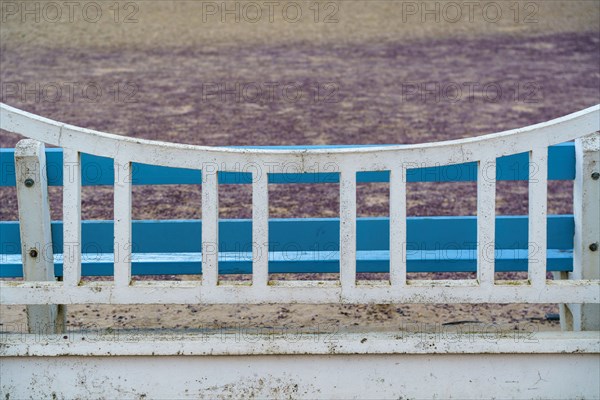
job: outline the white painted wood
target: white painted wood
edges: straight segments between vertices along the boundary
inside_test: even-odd
[[[0,397],[5,398],[83,398],[147,399],[248,398],[340,399],[456,398],[461,399],[496,398],[508,399],[539,398],[547,399],[598,398],[600,394],[597,378],[600,373],[598,338],[590,333],[575,333],[566,337],[560,333],[488,335],[455,334],[456,328],[437,334],[396,332],[390,333],[347,333],[326,331],[319,335],[254,334],[254,330],[197,334],[146,335],[142,332],[118,331],[105,336],[100,333],[83,336],[70,334],[67,339],[57,336],[41,343],[29,337],[10,337],[0,360],[3,376],[0,386]]]
[[[63,276],[64,284],[71,287],[79,285],[81,278],[81,170],[80,153],[76,150],[65,148],[63,154],[63,243],[64,249],[63,254]]]
[[[18,142],[15,149],[16,186],[20,227],[21,253],[24,281],[55,281],[54,268],[54,258],[52,245],[50,212],[47,185],[45,145],[38,141],[31,139],[25,139]],[[29,332],[41,334],[60,332],[64,331],[64,312],[58,309],[62,306],[51,304],[47,305],[27,305],[27,316]],[[26,182],[32,182],[32,186],[27,187]]]
[[[131,163],[123,159],[115,159],[114,166],[115,179],[114,185],[114,281],[116,286],[128,286],[131,281],[132,234],[132,176]]]
[[[530,151],[534,143],[538,147],[545,147],[574,139],[600,130],[600,104],[554,120],[522,128],[471,138],[423,144],[357,148],[317,149],[304,150],[252,149],[197,146],[154,141],[109,134],[76,127],[47,119],[0,103],[0,128],[15,133],[61,147],[75,148],[82,152],[113,158],[118,154],[126,154],[130,161],[156,165],[196,169],[199,164],[216,162],[222,170],[234,170],[241,165],[282,165],[293,163],[298,167],[294,172],[314,172],[315,165],[350,165],[357,171],[369,170],[375,163],[389,168],[397,160],[425,167],[478,161],[483,158],[496,158],[507,155]]]
[[[139,357],[135,356],[113,357],[35,357],[3,358],[2,366],[5,371],[0,395],[9,394],[11,399],[38,398],[52,398],[53,392],[58,398],[73,399],[104,398],[134,400],[142,398],[155,399],[351,399],[469,399],[517,399],[532,398],[553,400],[598,398],[597,377],[599,373],[597,355],[577,354],[426,355],[399,354],[395,355],[281,356],[274,355],[246,356],[189,356]]]
[[[552,331],[515,331],[512,325],[484,323],[459,326],[408,322],[390,331],[363,331],[349,330],[339,326],[312,326],[288,328],[284,326],[260,327],[239,325],[229,328],[222,328],[217,324],[200,325],[203,331],[174,332],[167,330],[136,330],[120,329],[96,331],[69,332],[66,338],[62,335],[48,335],[47,341],[40,341],[38,337],[20,332],[3,334],[2,338],[4,346],[0,357],[50,357],[68,354],[75,356],[167,356],[171,355],[198,356],[289,355],[402,354],[483,354],[556,354],[562,352],[588,354],[600,353],[600,337],[594,332],[573,332],[568,334]],[[133,338],[138,345],[132,347]]]
[[[269,248],[268,243],[269,239],[268,228],[269,211],[268,188],[268,175],[266,170],[260,171],[253,173],[252,194],[252,235],[253,241],[252,245],[253,251],[253,257],[252,286],[256,288],[266,288],[269,279],[268,268],[268,254]]]
[[[407,274],[406,269],[406,170],[403,166],[398,169],[392,169],[390,172],[390,200],[389,204],[390,212],[390,282],[393,287],[405,287]]]
[[[592,251],[589,246],[596,242],[600,247],[600,179],[594,180],[591,175],[595,172],[600,172],[600,131],[575,140],[576,160],[576,176],[574,184],[574,216],[575,224],[574,247],[574,269],[570,279],[600,279],[600,249]],[[563,310],[562,316],[570,322],[568,330],[600,330],[600,304],[568,304],[568,310]]]
[[[343,169],[340,175],[340,278],[341,286],[344,295],[352,290],[356,284],[356,171],[349,169]]]
[[[219,244],[218,237],[219,203],[217,170],[205,170],[202,171],[203,178],[202,191],[202,282],[204,286],[216,286],[218,283],[218,261],[219,255],[218,248]]]
[[[528,228],[529,236],[528,240],[530,253],[528,263],[528,276],[530,281],[533,286],[538,287],[543,286],[546,282],[547,229],[547,179],[548,169],[547,165],[548,157],[548,151],[546,147],[536,147],[530,153],[529,176],[529,226]]]
[[[269,285],[256,290],[246,282],[224,281],[214,290],[200,290],[201,284],[197,281],[168,282],[164,281],[147,281],[135,282],[129,287],[115,287],[112,283],[86,282],[77,287],[65,287],[59,282],[0,282],[0,301],[5,305],[28,304],[231,304],[291,303],[322,304],[333,303],[356,304],[431,303],[437,304],[444,303],[591,303],[600,302],[600,280],[577,280],[549,281],[545,286],[533,287],[525,281],[519,281],[495,285],[493,290],[484,290],[473,280],[424,280],[420,281],[408,281],[406,287],[400,291],[384,282],[358,281],[355,288],[342,294],[341,286],[336,281],[272,281]]]
[[[485,287],[489,287],[494,284],[495,270],[495,228],[496,206],[496,159],[483,160],[478,163],[477,190],[477,270],[479,284]]]
[[[269,251],[269,261],[282,262],[296,261],[304,263],[311,261],[317,261],[322,262],[326,261],[333,262],[339,261],[339,251],[324,250],[320,251],[307,250],[299,251],[291,247],[288,251]],[[179,263],[195,263],[200,264],[202,260],[202,252],[174,252],[158,253],[136,252],[132,254],[132,263],[162,263],[166,262]],[[428,250],[410,251],[407,260],[420,260],[431,257],[454,259],[464,256],[463,260],[472,260],[477,258],[476,249],[455,249],[451,250]],[[389,261],[389,250],[357,250],[357,262],[364,261]],[[219,262],[228,262],[237,261],[252,262],[252,251],[220,251],[219,256]],[[82,262],[87,263],[91,266],[95,264],[113,263],[113,253],[82,253]],[[499,260],[526,259],[528,249],[503,249],[495,254]],[[3,254],[0,267],[21,263],[21,254]],[[556,249],[549,249],[550,256],[554,259],[568,259],[572,251]],[[63,260],[62,252],[54,255],[54,264],[61,264]]]

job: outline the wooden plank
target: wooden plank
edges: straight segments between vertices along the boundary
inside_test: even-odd
[[[485,159],[480,161],[478,168],[477,193],[477,249],[478,247],[477,267],[479,285],[489,287],[494,284],[495,244],[496,198],[496,159]]]
[[[168,184],[200,184],[202,180],[200,171],[195,169],[173,168],[137,163],[133,163],[132,168],[133,185]],[[431,182],[476,181],[477,163],[467,163],[445,166],[409,169],[406,182]],[[575,150],[573,141],[549,147],[549,180],[573,180],[575,176]],[[112,185],[114,180],[113,173],[113,159],[106,157],[101,157],[82,153],[82,185]],[[529,153],[521,153],[497,158],[497,180],[528,180]],[[288,174],[274,173],[269,175],[269,183],[274,184],[305,183],[339,183],[339,173],[292,173]],[[62,149],[58,148],[46,148],[48,186],[62,186]],[[0,152],[0,186],[15,186],[14,149],[2,148]],[[219,176],[219,184],[252,184],[251,173],[220,171]],[[357,183],[380,182],[390,182],[389,171],[367,171],[357,173]],[[337,146],[331,146],[326,148],[337,148]]]
[[[81,278],[81,174],[80,155],[78,151],[69,149],[64,149],[63,172],[63,176],[66,177],[63,188],[63,252],[65,253],[63,270],[65,285],[72,286],[78,286]]]
[[[545,268],[547,248],[547,170],[547,148],[543,147],[538,147],[531,151],[530,159],[529,202],[529,253],[528,275],[532,285],[538,287],[543,286],[546,282],[546,274],[547,268]]]
[[[533,144],[546,147],[572,140],[600,130],[600,104],[541,124],[465,139],[460,139],[442,142],[411,145],[377,146],[357,150],[350,148],[303,150],[283,150],[242,149],[187,145],[145,140],[84,129],[41,117],[0,103],[0,128],[16,134],[21,134],[48,144],[60,147],[67,147],[98,156],[114,158],[117,154],[125,154],[133,162],[176,168],[196,168],[199,162],[210,161],[224,166],[222,170],[230,170],[241,162],[262,165],[296,164],[298,173],[313,172],[315,165],[351,165],[355,171],[377,170],[374,165],[388,165],[395,160],[403,160],[408,166],[416,163],[416,167],[431,167],[442,165],[469,163],[479,160],[483,147],[487,156],[495,158],[531,151]]]
[[[390,221],[389,225],[390,229],[389,245],[390,251],[390,262],[389,266],[390,272],[390,283],[394,286],[404,286],[406,283],[406,274],[407,268],[406,257],[407,229],[406,212],[406,171],[402,166],[401,168],[390,171]]]
[[[475,271],[476,217],[411,217],[407,219],[408,241],[408,262],[409,272],[421,271]],[[294,263],[294,252],[307,251],[335,252],[339,250],[339,219],[274,219],[269,221],[270,252],[287,252],[291,254],[289,264],[279,263],[275,268],[271,262],[271,272],[289,272],[301,267],[303,272],[339,272],[339,263],[316,264],[312,268]],[[134,221],[132,227],[136,251],[143,253],[172,253],[200,252],[202,223],[197,220]],[[496,221],[496,241],[498,250],[525,249],[525,253],[511,261],[503,256],[496,258],[496,271],[527,271],[527,216],[497,216]],[[113,252],[113,221],[83,221],[82,228],[84,274],[113,275],[112,262],[105,266],[100,267],[94,257],[95,253],[104,254]],[[385,218],[357,218],[358,271],[389,272],[389,262],[382,260],[368,265],[361,261],[361,251],[389,249],[389,220]],[[572,271],[573,226],[573,216],[548,216],[549,249],[557,251],[548,253],[548,270]],[[19,222],[0,222],[0,234],[3,256],[0,260],[0,277],[22,277],[20,254]],[[219,224],[219,244],[221,252],[251,252],[252,233],[250,220],[221,220]],[[201,268],[199,260],[195,265],[166,265],[159,270],[163,273],[199,273]],[[63,252],[62,222],[52,222],[52,239],[54,253]],[[464,263],[454,257],[452,251],[457,252],[464,248]],[[251,272],[250,266],[243,261],[240,265],[247,274]],[[228,273],[235,267],[223,264],[223,273]],[[436,256],[425,262],[428,253]],[[62,275],[62,268],[57,266],[57,274]],[[11,254],[19,256],[8,262]],[[138,269],[134,263],[134,274]]]
[[[115,220],[114,227],[114,247],[115,251],[114,260],[114,281],[117,286],[129,286],[131,279],[132,230],[131,223],[132,194],[131,171],[131,163],[126,160],[121,160],[115,159],[114,164],[115,173],[114,174],[114,216]]]
[[[110,282],[86,282],[77,287],[67,287],[58,282],[0,282],[0,302],[7,305],[18,304],[46,304],[50,303],[73,304],[244,304],[287,303],[322,304],[339,303],[350,304],[429,303],[433,304],[446,303],[507,303],[600,303],[600,281],[586,280],[577,281],[567,280],[550,281],[544,286],[534,287],[525,283],[514,282],[496,285],[493,290],[483,290],[472,280],[424,280],[420,281],[409,281],[404,290],[397,290],[389,285],[383,285],[369,281],[359,281],[353,290],[344,292],[342,287],[336,282],[318,281],[279,281],[258,290],[250,285],[235,281],[220,285],[218,290],[202,291],[200,282],[188,281],[146,281],[127,287],[116,286]]]
[[[203,171],[202,201],[202,282],[204,286],[216,286],[218,283],[219,228],[219,205],[217,171]]]
[[[168,253],[133,253],[132,258],[132,275],[190,275],[202,273],[201,252],[170,252]],[[407,255],[407,272],[477,272],[476,249],[459,250],[410,250]],[[339,273],[339,251],[334,251],[270,252],[269,271],[273,273]],[[528,265],[528,249],[506,249],[495,251],[495,272],[526,272]],[[357,252],[357,273],[389,273],[389,250],[365,250]],[[252,252],[221,252],[219,256],[220,274],[252,274]],[[113,262],[112,253],[84,253],[82,263],[82,274],[86,276],[113,276]],[[548,271],[572,271],[573,251],[549,249],[546,262]],[[0,277],[22,277],[22,266],[20,255],[4,255],[0,267]],[[55,258],[55,276],[62,276],[62,254],[56,253]]]
[[[252,252],[253,256],[252,271],[252,286],[261,288],[267,286],[269,275],[268,265],[269,239],[269,216],[268,181],[266,171],[260,171],[254,175],[252,198]]]
[[[303,218],[299,219],[269,219],[269,226],[271,251],[316,250],[339,250],[339,218]],[[433,250],[438,249],[473,248],[476,241],[477,216],[455,216],[451,217],[407,217],[407,228],[409,249]],[[136,252],[199,252],[201,248],[201,220],[142,220],[132,222]],[[496,216],[496,249],[527,248],[528,242],[527,230],[529,217],[523,216]],[[389,249],[389,219],[384,217],[357,218],[357,250]],[[222,219],[219,223],[219,251],[251,251],[251,219]],[[113,252],[113,222],[100,220],[82,221],[83,252]],[[549,248],[560,249],[573,249],[574,220],[572,215],[548,215]],[[0,222],[0,233],[3,254],[20,254],[19,225],[17,221]],[[53,221],[52,226],[53,251],[62,253],[62,221]]]
[[[4,334],[2,393],[10,399],[55,398],[78,399],[97,398],[120,399],[134,393],[150,399],[183,399],[192,397],[188,393],[200,393],[207,399],[247,399],[249,391],[256,398],[291,398],[299,400],[328,399],[472,399],[476,398],[519,399],[526,393],[535,390],[535,397],[549,400],[600,399],[600,388],[593,384],[600,374],[597,339],[592,333],[563,335],[559,332],[535,332],[535,342],[499,325],[486,326],[487,332],[475,325],[475,333],[466,334],[458,329],[449,333],[379,332],[375,331],[338,333],[330,326],[324,332],[305,334],[300,330],[292,339],[286,327],[267,328],[228,332],[223,330],[149,333],[121,331],[99,335],[97,331],[69,333],[69,340],[40,340],[32,335]],[[92,378],[81,379],[82,370],[99,382],[120,382],[116,385],[93,386],[88,383]]]
[[[340,178],[340,242],[339,246],[340,252],[340,280],[343,292],[350,290],[356,285],[356,172],[350,169],[342,171]]]

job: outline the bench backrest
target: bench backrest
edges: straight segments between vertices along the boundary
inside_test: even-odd
[[[598,281],[589,281],[600,267],[589,245],[598,241],[597,181],[589,177],[597,167],[600,107],[596,106],[562,118],[521,129],[467,139],[419,145],[391,146],[350,146],[247,148],[216,148],[147,141],[91,131],[56,122],[1,105],[1,128],[36,140],[21,142],[17,149],[1,149],[2,186],[18,186],[19,206],[28,201],[39,213],[21,212],[19,222],[2,222],[2,277],[26,275],[27,282],[1,282],[1,301],[7,304],[139,303],[345,302],[350,303],[379,302],[560,302],[577,303],[598,302]],[[340,219],[268,220],[268,183],[320,183],[340,183]],[[132,184],[202,184],[202,221],[131,221]],[[414,181],[477,181],[477,217],[406,218],[406,183]],[[218,183],[252,184],[252,220],[218,220]],[[496,180],[529,180],[529,216],[495,217]],[[356,218],[356,186],[357,182],[390,182],[390,218]],[[114,185],[114,221],[81,221],[81,185]],[[546,216],[547,180],[575,180],[574,215]],[[27,191],[27,178],[45,185],[63,185],[63,221],[50,222],[44,206],[44,189]],[[407,281],[407,271],[477,271],[477,279],[445,281]],[[269,272],[339,272],[339,281],[269,281]],[[132,274],[175,274],[202,274],[202,281],[157,282],[131,282]],[[528,271],[528,281],[494,282],[495,271]],[[28,267],[42,258],[52,265],[46,279],[27,276]],[[252,282],[219,282],[219,273],[252,273]],[[389,272],[389,281],[357,281],[356,272]],[[574,279],[565,281],[546,281],[546,271],[570,271]],[[81,282],[81,275],[114,275],[114,282]],[[61,149],[45,149],[41,143],[56,145]],[[30,256],[33,247],[44,257]]]

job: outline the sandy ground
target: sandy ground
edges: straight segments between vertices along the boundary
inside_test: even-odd
[[[243,20],[253,15],[240,13],[240,21],[211,14],[198,2],[141,1],[126,9],[121,2],[118,16],[109,8],[112,2],[99,2],[103,16],[95,23],[87,22],[80,11],[74,13],[74,22],[50,23],[43,14],[38,22],[9,15],[0,25],[0,74],[2,102],[45,116],[81,126],[136,137],[208,145],[281,145],[415,143],[474,136],[548,120],[600,102],[600,1],[546,1],[517,3],[518,16],[512,2],[498,2],[502,16],[496,21],[478,9],[470,22],[466,9],[460,22],[449,22],[455,16],[439,1],[439,22],[407,11],[406,2],[380,1],[319,2],[316,16],[313,2],[298,2],[303,15],[297,23],[288,21],[293,15],[280,11],[290,2],[282,2],[271,23],[265,14],[256,24]],[[437,324],[476,321],[509,329],[526,329],[532,322],[546,329],[557,329],[557,321],[545,321],[545,314],[558,312],[556,305],[454,305],[338,306],[267,305],[263,306],[73,306],[69,308],[69,326],[73,329],[140,327],[196,328],[200,326],[272,326],[307,327],[323,324],[344,327],[399,329],[406,323],[423,322]],[[474,183],[419,183],[408,185],[408,215],[475,215],[476,206]],[[329,217],[338,215],[337,184],[314,185],[271,185],[271,217]],[[200,218],[200,187],[190,186],[135,187],[134,192],[134,219]],[[363,184],[358,186],[358,216],[383,216],[389,211],[388,184]],[[224,218],[250,218],[250,187],[222,185],[220,215]],[[527,186],[517,182],[499,182],[497,193],[497,214],[523,214],[527,212]],[[112,187],[86,187],[83,191],[83,219],[112,219]],[[549,183],[549,212],[569,214],[573,186],[568,181]],[[0,306],[0,321],[6,330],[25,330],[24,308]],[[16,195],[13,188],[0,188],[0,220],[17,219]],[[270,83],[280,88],[289,83],[295,84],[301,97],[292,99],[279,89],[270,98],[263,90]],[[61,192],[50,187],[52,219],[61,219]],[[20,138],[0,130],[1,147],[12,147]],[[257,84],[263,89],[260,96],[250,90]],[[234,89],[235,95],[224,94],[223,88]]]
[[[203,329],[209,330],[234,329],[251,332],[269,329],[286,333],[316,331],[334,334],[338,332],[369,329],[381,331],[414,331],[469,332],[500,333],[516,330],[530,332],[560,329],[558,322],[546,320],[546,312],[557,312],[552,305],[528,305],[516,304],[499,306],[479,305],[365,305],[354,306],[333,304],[312,306],[289,304],[285,305],[218,305],[211,306],[155,305],[141,306],[75,305],[69,307],[68,331],[86,330],[91,331],[121,330],[154,328],[177,329],[181,331]],[[3,306],[2,331],[11,332],[27,332],[27,326],[24,307]]]

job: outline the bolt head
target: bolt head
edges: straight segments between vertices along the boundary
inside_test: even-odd
[[[27,178],[24,182],[25,186],[28,187],[28,188],[33,186],[34,184],[34,180],[31,178]]]
[[[32,249],[29,251],[29,255],[33,258],[36,258],[38,255],[38,253],[36,249]]]
[[[598,249],[598,243],[593,243],[589,245],[589,249],[592,251],[597,251]]]
[[[591,176],[593,180],[597,180],[600,179],[600,172],[593,172]]]

